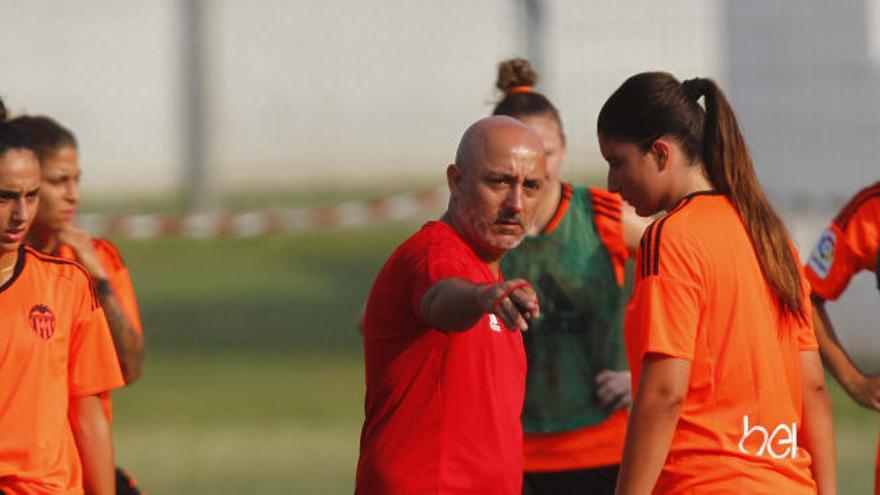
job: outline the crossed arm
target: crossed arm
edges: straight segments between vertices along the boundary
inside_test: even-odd
[[[108,323],[124,380],[128,384],[137,380],[142,375],[144,356],[144,343],[143,336],[135,330],[134,325],[123,309],[122,303],[109,282],[109,275],[102,263],[93,245],[91,237],[83,230],[73,227],[69,227],[59,233],[60,240],[71,247],[75,252],[78,260],[88,271],[94,280],[98,298],[103,309]]]
[[[119,300],[108,281],[104,279],[96,279],[97,296],[106,317],[123,376],[126,384],[132,383],[141,377],[143,371],[144,351],[144,343],[143,336],[137,332],[128,317],[125,313]]]

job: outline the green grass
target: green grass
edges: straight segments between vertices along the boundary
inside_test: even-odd
[[[280,347],[313,351],[317,349],[349,349],[358,344],[355,321],[373,279],[390,249],[408,235],[409,229],[391,227],[378,234],[362,230],[323,233],[293,237],[235,240],[169,240],[146,243],[121,243],[120,247],[131,269],[138,291],[142,314],[152,348],[190,349],[194,350],[244,348],[275,349]]]
[[[137,384],[114,395],[117,454],[120,464],[131,470],[150,494],[344,494],[352,492],[363,406],[364,380],[359,336],[354,321],[378,269],[391,250],[414,230],[413,225],[396,225],[372,230],[335,231],[296,236],[240,240],[123,242],[120,246],[137,286],[149,349],[146,376]],[[857,407],[834,384],[832,388],[837,427],[840,494],[870,493],[878,433],[877,415]]]
[[[167,352],[153,356],[148,374],[136,387],[117,393],[115,400],[115,428],[119,463],[131,470],[150,493],[227,494],[257,493],[264,494],[350,494],[353,488],[359,431],[363,415],[363,373],[361,361],[357,355],[323,355],[300,353],[220,353],[204,354]]]
[[[359,336],[355,328],[356,318],[374,277],[390,250],[412,232],[414,226],[396,226],[370,231],[350,230],[289,237],[237,240],[125,242],[119,244],[136,283],[149,349],[146,373],[140,382],[115,394],[115,430],[119,463],[132,471],[149,493],[228,494],[333,494],[352,493],[363,409],[364,380]]]

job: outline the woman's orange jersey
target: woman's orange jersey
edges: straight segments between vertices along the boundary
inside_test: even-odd
[[[82,494],[82,475],[79,457],[68,418],[69,399],[97,395],[121,386],[123,381],[107,324],[94,293],[89,276],[81,266],[68,260],[44,255],[28,247],[22,247],[11,279],[0,287],[0,490],[8,495]]]
[[[677,207],[646,230],[637,258],[635,289],[626,314],[625,335],[635,389],[638,383],[642,361],[648,353],[691,361],[690,381],[677,428],[654,493],[670,494],[815,493],[816,487],[810,472],[811,456],[799,444],[802,407],[800,352],[818,348],[809,318],[803,322],[783,315],[763,276],[747,232],[735,208],[725,196],[713,193],[697,193],[682,200]]]
[[[862,190],[845,206],[822,235],[807,262],[806,273],[814,293],[826,300],[836,300],[846,288],[854,275],[863,270],[878,272],[878,250],[880,250],[880,181],[870,187]]]
[[[871,186],[862,190],[851,199],[822,234],[808,260],[805,271],[815,294],[825,300],[836,300],[845,291],[853,276],[862,271],[874,271],[878,281],[877,286],[880,290],[880,232],[880,181]],[[878,443],[878,451],[875,470],[875,494],[880,495],[880,443]]]
[[[120,303],[123,310],[137,332],[142,335],[142,327],[135,293],[129,272],[117,247],[110,241],[103,239],[93,239],[93,246],[103,267],[108,273],[108,281]],[[67,259],[76,260],[76,252],[68,245],[62,244],[59,249],[57,255]]]
[[[137,333],[142,335],[142,327],[136,297],[129,273],[116,246],[108,240],[102,239],[93,239],[93,246],[100,261],[108,276],[108,281],[122,308]],[[77,260],[76,253],[70,245],[62,244],[58,250],[57,256],[71,260]],[[112,419],[112,404],[109,393],[101,394],[102,405],[108,419]]]

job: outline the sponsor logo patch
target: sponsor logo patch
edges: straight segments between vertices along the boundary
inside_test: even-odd
[[[761,457],[766,454],[773,459],[780,459],[785,458],[796,459],[798,452],[797,423],[785,424],[778,424],[772,430],[756,424],[750,426],[749,415],[743,415],[743,432],[738,447],[742,453]]]
[[[35,333],[36,335],[45,340],[49,340],[55,332],[55,317],[50,308],[42,304],[34,306],[30,311],[29,316],[29,321],[31,328]]]
[[[834,257],[837,240],[835,232],[830,229],[826,229],[822,234],[815,248],[809,257],[808,263],[810,267],[821,279],[825,279],[829,273],[834,260]]]

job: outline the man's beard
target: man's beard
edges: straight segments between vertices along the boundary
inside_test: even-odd
[[[524,238],[527,231],[526,226],[520,215],[505,215],[502,211],[498,216],[486,217],[480,215],[476,210],[469,208],[463,208],[461,227],[469,231],[470,236],[475,237],[482,245],[501,252],[506,252],[515,248],[521,243]],[[492,228],[495,227],[498,220],[505,220],[517,222],[521,228],[522,234],[514,238],[509,235],[500,235],[492,233]]]

